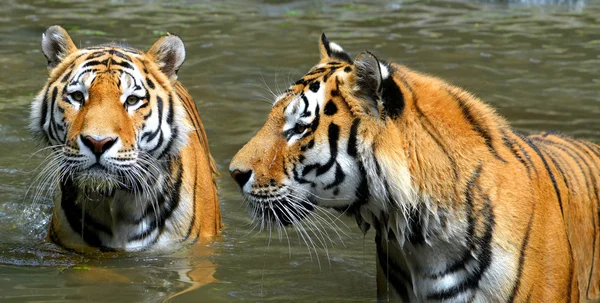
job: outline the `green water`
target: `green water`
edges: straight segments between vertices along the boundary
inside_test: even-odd
[[[314,235],[316,250],[307,247],[293,230],[280,235],[253,231],[234,182],[228,177],[227,168],[231,157],[262,125],[270,108],[271,91],[283,90],[318,62],[317,40],[322,31],[352,54],[368,49],[379,56],[449,80],[470,90],[491,104],[518,129],[528,133],[550,128],[600,143],[600,1],[364,1],[214,1],[198,4],[193,1],[79,1],[3,0],[0,12],[0,301],[5,302],[40,301],[162,301],[185,289],[189,291],[174,298],[177,302],[292,301],[356,302],[375,301],[375,267],[373,235],[362,236],[352,220],[344,218],[336,230],[328,229],[329,238],[319,234]],[[47,200],[34,205],[29,198],[35,188],[26,193],[45,154],[31,155],[40,148],[27,131],[29,103],[47,79],[45,61],[39,47],[42,32],[51,24],[59,24],[68,29],[76,44],[83,47],[117,40],[145,50],[164,32],[174,32],[183,38],[187,49],[187,59],[180,71],[180,79],[194,96],[209,137],[211,151],[221,169],[220,191],[223,220],[226,227],[218,241],[200,250],[158,255],[148,254],[84,256],[67,253],[43,241],[51,205]],[[195,289],[182,275],[192,269],[213,274],[215,281]]]

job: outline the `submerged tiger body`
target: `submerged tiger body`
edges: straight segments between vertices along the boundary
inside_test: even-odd
[[[323,34],[320,45],[321,62],[276,101],[263,128],[231,159],[230,170],[233,178],[238,182],[256,220],[269,220],[285,224],[296,224],[316,207],[330,207],[355,217],[360,228],[365,232],[372,227],[376,231],[378,297],[382,300],[413,302],[577,302],[596,299],[600,296],[600,191],[600,147],[593,143],[550,133],[526,136],[515,131],[488,106],[472,95],[439,79],[413,71],[404,66],[379,60],[370,53],[363,53],[354,60],[336,44],[328,42]]]
[[[91,249],[134,251],[172,246],[177,243],[211,239],[219,232],[221,224],[215,177],[217,169],[209,151],[206,135],[192,98],[184,87],[178,82],[176,73],[185,58],[185,50],[180,38],[173,35],[162,37],[145,53],[135,49],[111,44],[77,50],[66,30],[54,25],[43,35],[42,48],[48,62],[49,80],[32,104],[31,129],[52,147],[51,162],[43,171],[44,186],[58,186],[48,236],[50,240],[67,248],[79,251]]]

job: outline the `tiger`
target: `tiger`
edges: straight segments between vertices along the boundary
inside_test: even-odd
[[[237,153],[230,162],[229,172],[239,186],[252,215],[259,222],[278,223],[270,226],[296,226],[319,208],[327,208],[352,216],[363,234],[372,228],[375,232],[377,298],[382,301],[423,302],[580,302],[600,297],[600,145],[554,132],[525,135],[514,130],[493,108],[465,90],[435,77],[415,71],[403,65],[378,59],[373,53],[366,51],[354,58],[323,34],[319,40],[320,62],[276,99],[264,125]]]
[[[177,73],[185,58],[185,47],[178,35],[168,34],[159,38],[146,53],[125,45],[112,43],[78,49],[65,29],[59,26],[50,26],[43,35],[41,43],[42,51],[46,58],[49,75],[48,81],[32,102],[30,115],[32,132],[51,150],[50,159],[42,171],[44,184],[55,189],[47,239],[67,249],[80,252],[91,251],[138,251],[177,247],[177,243],[190,243],[207,241],[215,237],[221,229],[221,218],[216,186],[217,166],[210,153],[206,133],[191,95],[177,79]]]

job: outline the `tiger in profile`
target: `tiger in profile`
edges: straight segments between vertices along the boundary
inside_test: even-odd
[[[353,216],[364,233],[372,227],[376,233],[377,293],[380,300],[412,302],[576,302],[598,299],[600,292],[600,145],[555,133],[545,133],[529,136],[518,133],[490,107],[468,92],[434,77],[422,74],[401,65],[381,60],[367,51],[352,59],[342,48],[322,35],[320,42],[320,62],[276,100],[263,127],[231,160],[230,173],[240,187],[255,219],[277,222],[281,225],[297,224],[318,207],[328,207]]]
[[[31,107],[31,128],[52,150],[49,163],[43,170],[44,178],[57,187],[48,235],[49,240],[68,249],[79,251],[134,251],[172,247],[178,243],[210,240],[220,231],[221,221],[215,179],[218,168],[210,154],[206,135],[192,97],[177,79],[177,72],[186,57],[182,40],[178,36],[169,34],[158,39],[147,52],[115,44],[110,44],[78,49],[66,31],[59,26],[52,26],[42,35],[42,50],[48,62],[49,78],[43,89],[35,98]]]

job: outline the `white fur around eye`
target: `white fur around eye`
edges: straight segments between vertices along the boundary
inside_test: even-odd
[[[132,95],[136,96],[142,100],[146,95],[146,90],[142,84],[143,82],[141,76],[135,75],[131,75],[128,73],[123,73],[120,78],[121,82],[122,96],[121,94],[120,101],[123,103],[125,103],[128,97]],[[138,108],[143,102],[139,102],[133,106],[128,106],[128,110],[131,112]],[[138,79],[135,77],[138,76]]]

